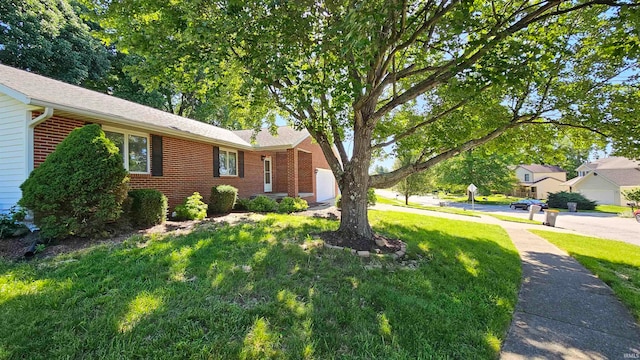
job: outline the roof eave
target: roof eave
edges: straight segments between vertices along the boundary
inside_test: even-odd
[[[52,107],[56,109],[104,120],[141,128],[155,131],[162,134],[172,135],[184,138],[192,139],[196,139],[204,142],[218,144],[245,150],[253,150],[254,148],[249,144],[244,144],[232,142],[221,139],[216,139],[184,131],[172,129],[170,128],[141,122],[121,117],[94,111],[56,104],[31,98],[30,104],[45,107]]]
[[[27,105],[31,104],[31,100],[32,101],[29,97],[22,93],[13,89],[2,84],[0,84],[0,92],[14,99]]]

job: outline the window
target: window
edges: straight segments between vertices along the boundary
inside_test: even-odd
[[[119,148],[124,164],[125,169],[132,173],[149,173],[149,146],[148,135],[133,133],[117,130],[104,130],[106,137],[112,141]]]
[[[235,151],[227,150],[220,149],[219,154],[219,171],[221,176],[237,176],[237,154]]]
[[[529,182],[530,180],[530,174],[524,174],[524,180],[525,182]]]

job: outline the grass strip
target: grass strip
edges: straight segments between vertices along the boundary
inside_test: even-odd
[[[544,238],[568,253],[612,288],[620,300],[630,309],[637,321],[640,321],[640,247],[623,242],[577,235],[535,230],[530,231]]]

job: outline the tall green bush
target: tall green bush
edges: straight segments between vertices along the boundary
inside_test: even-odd
[[[115,222],[122,215],[122,204],[127,195],[129,176],[123,165],[123,159],[118,149],[104,134],[99,125],[93,124],[73,130],[55,149],[38,168],[34,169],[28,178],[21,186],[23,196],[18,205],[33,211],[35,224],[40,227],[42,238],[62,238],[70,235],[91,236],[104,234],[109,223]]]
[[[178,220],[201,220],[205,218],[207,214],[208,205],[202,202],[202,196],[198,192],[194,192],[192,195],[186,198],[184,203],[180,205],[176,206],[175,210],[176,214],[175,218]]]
[[[166,215],[168,206],[168,201],[166,196],[161,192],[155,189],[136,189],[129,191],[128,195],[131,201],[129,216],[132,224],[136,226],[147,227],[163,223],[166,219]]]
[[[228,185],[219,185],[212,188],[210,197],[209,206],[209,212],[213,214],[220,214],[229,213],[233,208],[236,202],[237,197],[238,189],[232,186]]]
[[[550,208],[558,208],[567,209],[568,207],[567,202],[573,202],[577,203],[577,210],[592,210],[596,208],[597,203],[586,198],[582,194],[578,193],[572,193],[564,191],[554,193],[549,193],[547,203]]]

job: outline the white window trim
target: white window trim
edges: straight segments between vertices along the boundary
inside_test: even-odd
[[[219,148],[219,155],[223,152],[227,153],[227,162],[225,166],[228,170],[228,162],[229,158],[228,155],[229,153],[233,153],[235,154],[236,164],[236,174],[221,174],[223,173],[219,171],[220,177],[238,177],[238,171],[239,173],[238,165],[239,167],[238,160],[238,154],[237,150],[230,149],[224,148]]]
[[[132,174],[150,174],[150,151],[150,141],[149,134],[145,133],[127,130],[120,128],[106,126],[102,126],[102,130],[105,131],[123,134],[125,137],[124,145],[125,147],[124,152],[124,156],[123,160],[125,169]],[[140,137],[145,137],[147,140],[147,158],[146,165],[147,163],[147,168],[145,172],[133,171],[129,170],[129,148],[128,136],[132,135]]]

